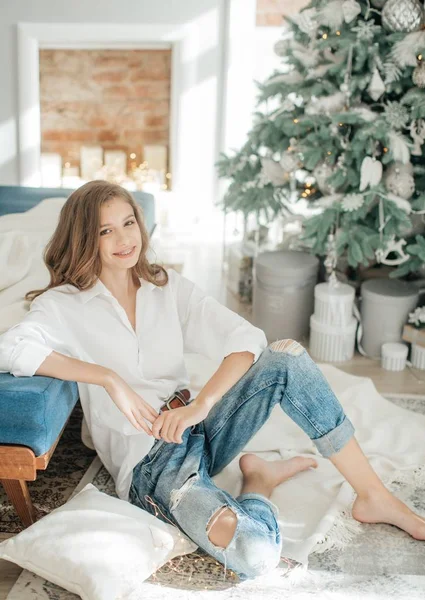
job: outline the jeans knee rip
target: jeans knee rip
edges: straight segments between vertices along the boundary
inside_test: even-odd
[[[295,356],[298,356],[303,353],[304,347],[296,341],[291,339],[285,339],[281,340],[277,340],[270,345],[270,349],[274,352],[280,352]]]
[[[182,488],[172,490],[170,496],[170,510],[173,511],[177,508],[180,502],[183,497],[199,478],[199,474],[195,474],[190,476],[181,487]]]
[[[206,532],[210,540],[210,536],[211,530],[218,520],[222,514],[229,510],[237,517],[237,515],[229,506],[225,505],[224,505],[214,513],[210,519],[207,526]],[[235,532],[233,532],[233,537]],[[228,545],[229,545],[231,540],[230,540]],[[215,547],[219,548],[218,546]]]

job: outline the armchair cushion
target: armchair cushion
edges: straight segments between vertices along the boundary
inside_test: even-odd
[[[79,396],[77,383],[43,376],[23,377],[18,378],[8,373],[1,373],[0,378],[0,443],[22,445],[30,447],[36,456],[40,456],[49,450],[57,438],[76,403]]]

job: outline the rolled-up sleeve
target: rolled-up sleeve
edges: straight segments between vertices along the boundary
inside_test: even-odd
[[[185,351],[204,355],[215,361],[221,361],[231,353],[248,351],[254,355],[253,363],[257,360],[267,345],[266,336],[262,330],[254,326],[242,317],[220,303],[212,297],[207,295],[191,281],[175,272],[170,270],[169,274],[175,287],[176,301],[183,333]]]
[[[16,377],[25,376],[33,376],[45,359],[55,350],[63,354],[70,355],[69,349],[64,337],[65,331],[61,324],[61,320],[51,303],[44,301],[40,298],[34,300],[29,311],[21,322],[12,327],[0,336],[0,373],[10,373]]]

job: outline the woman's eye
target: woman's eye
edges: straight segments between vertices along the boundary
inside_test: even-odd
[[[109,231],[111,230],[107,229],[106,230],[102,230],[100,233],[100,235],[103,235]],[[135,220],[131,220],[127,222],[126,225],[130,224],[132,224],[130,225],[135,224]]]

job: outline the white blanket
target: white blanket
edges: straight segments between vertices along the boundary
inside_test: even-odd
[[[345,543],[360,526],[351,518],[349,509],[354,498],[353,491],[329,461],[320,457],[311,440],[276,406],[269,420],[243,450],[257,453],[264,458],[271,460],[298,455],[314,455],[319,463],[319,469],[302,472],[276,489],[270,499],[280,508],[280,523],[283,539],[283,554],[305,564],[310,551],[327,548],[335,543]],[[389,402],[378,393],[370,379],[351,376],[330,365],[319,365],[356,429],[356,437],[375,470],[386,483],[399,478],[402,471],[406,480],[418,466],[425,465],[425,416],[402,409]],[[0,216],[0,240],[6,240],[2,249],[9,249],[7,265],[0,272],[0,334],[23,318],[30,305],[21,299],[27,290],[43,288],[49,281],[49,274],[41,258],[44,247],[53,232],[65,199],[47,199],[26,213]],[[194,394],[203,385],[218,366],[203,357],[190,355],[186,357]],[[239,495],[242,479],[237,458],[213,479],[217,484],[233,495]],[[30,271],[24,274],[28,267],[28,256],[21,252],[17,257],[10,254],[13,239],[18,244],[28,243],[32,251]],[[348,516],[344,518],[337,517],[345,510]],[[87,431],[82,430],[89,444]]]
[[[25,293],[33,289],[44,288],[50,281],[49,273],[42,259],[44,249],[55,229],[61,209],[67,198],[50,198],[42,201],[31,209],[22,213],[11,213],[0,217],[0,334],[22,320],[31,305],[28,301],[23,300]]]

